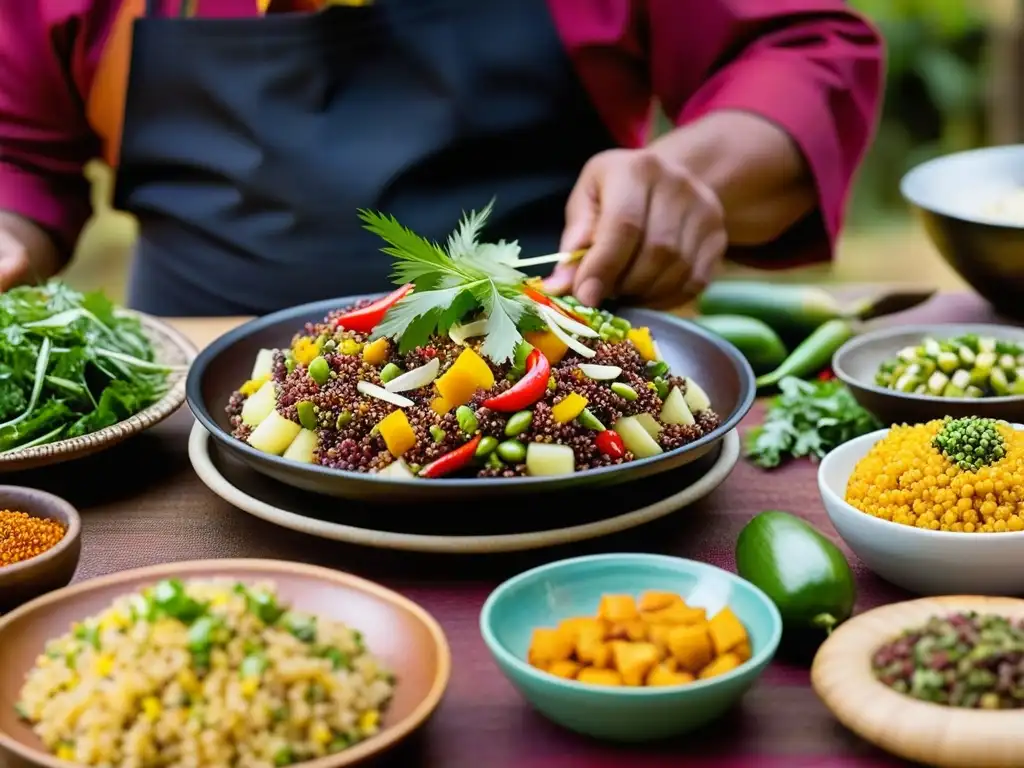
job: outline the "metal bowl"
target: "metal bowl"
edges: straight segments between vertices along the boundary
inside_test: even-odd
[[[925,337],[943,339],[969,334],[1010,341],[1024,346],[1024,329],[1007,326],[984,324],[933,324],[889,327],[859,335],[847,342],[834,354],[832,366],[837,377],[846,385],[857,402],[886,425],[905,423],[921,423],[946,417],[959,418],[973,416],[1024,423],[1024,395],[980,398],[955,398],[900,392],[875,384],[875,375],[882,363],[895,357],[902,348],[919,345]]]
[[[1002,314],[1024,319],[1024,217],[1016,221],[991,210],[1009,196],[1024,190],[1024,145],[1010,145],[955,153],[923,163],[906,174],[901,183],[901,192],[920,217],[931,241],[954,270]]]
[[[668,314],[640,309],[624,309],[618,313],[636,325],[649,326],[666,361],[678,375],[691,375],[704,388],[722,421],[719,427],[693,443],[655,457],[558,477],[423,479],[397,479],[304,464],[259,452],[231,435],[231,426],[224,410],[232,393],[249,375],[258,349],[285,347],[306,322],[319,322],[330,310],[373,296],[357,296],[321,301],[283,310],[248,322],[215,340],[196,357],[186,381],[187,401],[197,419],[227,452],[268,477],[303,490],[339,497],[383,503],[423,500],[474,500],[628,482],[677,469],[709,453],[749,410],[755,398],[754,374],[736,347],[687,321]]]

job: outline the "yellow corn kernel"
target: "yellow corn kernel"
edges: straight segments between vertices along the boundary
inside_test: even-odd
[[[239,392],[246,396],[250,396],[256,392],[260,387],[270,379],[269,375],[253,379],[247,381],[240,387]]]
[[[344,339],[341,344],[340,349],[341,353],[345,355],[358,355],[363,348],[363,345],[352,339]]]
[[[390,350],[390,346],[387,338],[380,338],[366,345],[362,351],[362,356],[364,361],[373,365],[381,365],[388,357]]]
[[[588,401],[585,397],[573,391],[552,407],[552,416],[557,423],[566,423],[576,418],[586,408]]]
[[[250,698],[254,696],[259,688],[260,684],[260,678],[250,677],[245,679],[241,683],[241,691],[244,697]]]
[[[323,723],[318,721],[312,725],[309,736],[311,740],[318,744],[325,745],[331,742],[333,737],[330,728]]]
[[[308,337],[300,337],[294,344],[292,350],[293,356],[296,362],[303,365],[307,365],[311,361],[319,355],[319,349],[314,340]]]
[[[176,676],[176,680],[185,692],[191,694],[197,692],[200,688],[200,683],[194,672],[190,669],[182,669]]]
[[[400,410],[395,410],[378,423],[378,429],[390,453],[396,458],[401,456],[407,451],[414,447],[416,443],[416,435],[405,413]]]
[[[368,710],[361,715],[359,719],[359,728],[364,734],[369,735],[376,732],[379,724],[380,714],[378,710]]]
[[[63,744],[56,749],[56,757],[60,760],[71,762],[75,761],[75,750],[71,745]]]
[[[144,716],[152,722],[158,719],[162,711],[162,705],[159,699],[154,696],[148,696],[143,699],[141,703]]]
[[[657,355],[652,336],[648,327],[638,327],[632,328],[627,332],[627,337],[637,350],[641,357],[646,361],[653,361],[657,359]]]
[[[212,599],[210,603],[212,607],[223,607],[228,604],[230,598],[228,594],[222,592],[215,595]]]
[[[114,663],[113,657],[109,654],[100,654],[94,661],[94,671],[97,676],[102,677],[106,677],[113,671]]]

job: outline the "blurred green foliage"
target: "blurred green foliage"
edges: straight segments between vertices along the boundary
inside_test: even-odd
[[[986,23],[972,0],[850,0],[851,5],[873,21],[885,38],[887,47],[886,101],[877,135],[861,170],[851,203],[850,224],[870,226],[906,211],[899,194],[899,180],[907,170],[930,157],[980,145],[985,136]]]

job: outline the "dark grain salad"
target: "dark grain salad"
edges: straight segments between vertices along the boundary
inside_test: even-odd
[[[955,707],[992,710],[1024,708],[1024,620],[1011,620],[1001,616],[965,612],[943,617],[933,617],[922,627],[908,631],[876,651],[872,659],[872,668],[877,679],[894,690],[920,700]]]
[[[362,211],[366,227],[386,240],[400,287],[383,298],[342,307],[299,331],[286,349],[261,349],[251,374],[226,405],[235,436],[260,451],[346,471],[429,478],[452,476],[504,477],[561,475],[651,457],[693,442],[721,424],[706,394],[696,382],[670,371],[647,327],[636,327],[611,313],[547,295],[514,266],[521,261],[515,243],[478,243],[476,234],[490,209],[465,216],[445,248],[419,238],[388,217]]]

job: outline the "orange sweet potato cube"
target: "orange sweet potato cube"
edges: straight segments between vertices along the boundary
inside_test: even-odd
[[[671,654],[668,649],[668,636],[673,626],[666,624],[649,624],[647,627],[647,640],[653,644],[658,648],[660,655],[663,659]]]
[[[685,684],[694,681],[694,676],[688,672],[674,670],[664,663],[655,666],[648,674],[646,680],[646,686],[657,687],[668,686]]]
[[[708,628],[712,639],[716,655],[721,655],[733,650],[742,643],[748,641],[746,629],[729,607],[725,607],[710,619]]]
[[[558,629],[572,639],[572,643],[576,644],[581,636],[585,634],[602,639],[604,638],[606,625],[602,620],[592,617],[573,617],[564,620],[558,624]]]
[[[742,663],[739,657],[733,653],[727,653],[716,658],[704,667],[699,674],[699,679],[707,679],[724,674],[736,668]]]
[[[642,641],[647,639],[648,629],[648,625],[638,618],[632,620],[614,623],[609,628],[608,637],[614,639],[623,639],[637,642]]]
[[[710,663],[714,656],[712,643],[706,624],[693,624],[672,627],[668,636],[668,644],[669,650],[680,666],[684,670],[696,673]]]
[[[564,660],[553,662],[547,669],[548,673],[561,678],[568,679],[575,679],[577,675],[582,668],[582,665],[572,660]]]
[[[748,661],[752,655],[752,650],[749,641],[741,643],[734,648],[732,652],[744,662]]]
[[[556,629],[546,628],[536,628],[533,632],[528,652],[528,660],[531,665],[538,666],[545,668],[556,662],[570,659],[573,651],[572,645],[565,635]]]
[[[578,682],[596,685],[613,686],[623,686],[622,677],[618,672],[612,669],[600,669],[589,667],[580,670],[576,679]]]
[[[648,612],[659,611],[669,607],[683,602],[681,597],[675,593],[659,591],[646,591],[640,597],[638,603],[639,610],[642,612]]]
[[[598,611],[599,617],[613,623],[630,621],[639,618],[639,613],[634,598],[629,595],[604,595],[601,599]]]
[[[630,643],[616,640],[612,646],[615,667],[622,677],[623,684],[627,686],[641,686],[650,670],[659,663],[659,655],[657,649],[653,644],[644,642]]]
[[[605,641],[605,633],[603,625],[597,624],[590,626],[585,626],[580,629],[577,636],[575,646],[575,654],[578,660],[598,668],[603,668],[609,666],[611,659],[611,649]]]
[[[643,620],[651,624],[686,625],[701,623],[706,621],[706,613],[704,609],[691,607],[680,601],[662,609],[654,611],[644,612],[642,616]]]

